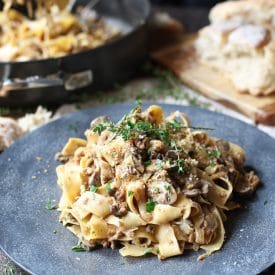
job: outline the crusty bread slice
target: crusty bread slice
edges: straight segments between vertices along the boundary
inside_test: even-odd
[[[196,42],[196,48],[201,60],[211,66],[223,71],[231,80],[239,92],[247,92],[254,95],[267,95],[275,92],[275,0],[244,0],[242,1],[231,1],[219,4],[211,10],[210,15],[211,25],[205,27],[199,31],[199,36]],[[266,18],[266,14],[262,15],[267,9],[269,14]]]
[[[218,4],[212,8],[210,12],[209,17],[211,23],[216,23],[222,21],[244,21],[248,23],[263,25],[273,25],[274,27],[275,21],[275,0],[239,0],[237,1],[229,1]]]

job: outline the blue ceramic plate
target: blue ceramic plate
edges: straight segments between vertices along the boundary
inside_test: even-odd
[[[105,249],[98,249],[91,252],[75,253],[70,248],[77,243],[77,239],[65,228],[58,221],[58,212],[44,209],[48,199],[59,201],[60,191],[57,186],[55,168],[58,164],[54,159],[55,153],[61,149],[69,137],[74,136],[81,137],[92,119],[100,115],[107,115],[116,121],[131,109],[133,105],[122,104],[104,106],[79,112],[55,121],[22,138],[0,156],[1,177],[0,182],[0,246],[15,262],[32,274],[130,274],[255,274],[264,270],[275,262],[275,141],[254,127],[229,117],[216,113],[195,108],[170,105],[163,105],[166,113],[178,110],[186,112],[194,126],[201,126],[213,128],[212,135],[237,143],[244,147],[247,153],[247,164],[256,170],[262,182],[262,186],[257,191],[253,198],[246,202],[243,208],[232,213],[226,225],[227,238],[222,250],[214,254],[203,261],[197,263],[197,257],[201,252],[187,252],[183,255],[160,262],[156,257],[150,256],[142,258],[122,258],[117,250]]]

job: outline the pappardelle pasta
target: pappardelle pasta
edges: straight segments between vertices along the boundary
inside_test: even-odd
[[[0,11],[0,62],[21,61],[37,60],[49,58],[55,58],[84,51],[100,46],[120,36],[121,32],[118,28],[113,26],[102,17],[99,17],[94,11],[85,9],[79,9],[79,12],[74,14],[65,8],[68,1],[61,0],[49,1],[33,1],[26,0],[10,1],[6,0],[3,11]],[[31,19],[21,12],[11,7],[14,2],[19,5],[26,6],[28,13],[34,19]],[[36,9],[32,6],[32,2],[36,3]]]
[[[78,237],[83,248],[90,249],[100,245],[104,247],[120,247],[120,255],[137,257],[152,253],[163,259],[182,254],[185,249],[202,249],[206,252],[198,258],[202,259],[222,247],[225,237],[225,232],[223,223],[226,219],[225,211],[232,210],[240,206],[233,200],[235,195],[251,195],[259,183],[259,179],[253,171],[248,172],[244,171],[245,152],[240,146],[209,136],[205,129],[191,127],[185,114],[177,111],[165,117],[161,107],[153,105],[143,112],[139,102],[136,107],[115,124],[106,117],[99,117],[91,122],[91,128],[85,132],[87,140],[71,137],[57,158],[66,163],[57,167],[58,183],[63,193],[59,204],[60,222]]]

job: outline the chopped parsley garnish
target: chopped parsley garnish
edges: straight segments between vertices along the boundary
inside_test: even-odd
[[[268,202],[266,199],[264,202],[264,204],[265,206]]]
[[[144,166],[146,167],[150,165],[152,162],[151,160],[148,160],[144,162]]]
[[[96,193],[98,189],[98,186],[93,185],[95,184],[90,184],[90,191],[94,193]]]
[[[131,196],[135,193],[133,191],[128,191],[128,196]]]
[[[78,242],[78,244],[77,245],[72,247],[72,249],[71,247],[72,251],[77,252],[84,252],[85,250],[83,246],[82,242]]]
[[[100,135],[107,127],[103,124],[101,123],[97,125],[92,129],[94,131],[92,132],[98,133]]]
[[[154,210],[155,206],[155,202],[151,200],[149,200],[146,204],[146,211],[150,213],[151,212]]]
[[[148,132],[153,129],[153,126],[149,123],[144,121],[140,121],[135,124],[134,123],[132,129],[133,129],[140,132],[144,133]]]
[[[213,158],[218,158],[222,155],[221,154],[220,150],[216,149],[217,150],[208,151],[208,157]]]
[[[49,199],[48,198],[47,203],[45,206],[46,209],[49,210],[54,210],[58,208],[58,206],[57,205],[52,203],[51,199]]]
[[[212,168],[216,166],[218,164],[214,161],[213,162],[212,160],[208,166]]]
[[[177,131],[182,129],[183,128],[182,124],[178,121],[177,120],[173,120],[173,121],[167,123],[167,128],[173,130],[173,131],[177,130]]]
[[[159,193],[160,192],[160,188],[158,187],[154,187],[154,190]]]
[[[164,185],[165,190],[169,191],[170,190],[170,186],[166,185]]]
[[[162,167],[162,161],[158,161],[156,164],[157,169],[161,169]]]
[[[179,159],[177,160],[176,161],[176,168],[178,173],[184,173],[186,169],[185,168],[185,163],[183,159]]]
[[[107,182],[107,186],[106,189],[108,193],[111,193],[113,189],[112,188],[111,186],[112,180],[110,180]]]

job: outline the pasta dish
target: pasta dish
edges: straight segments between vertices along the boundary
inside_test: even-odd
[[[5,1],[4,9],[0,13],[0,61],[4,62],[13,61],[26,61],[58,57],[87,50],[102,45],[120,35],[120,31],[116,28],[111,26],[106,20],[97,16],[93,11],[77,14],[73,14],[60,5],[64,2],[60,1],[59,5],[48,4],[55,1],[38,1],[36,13],[28,4],[32,1],[21,1],[23,6],[27,6],[28,12],[33,18],[22,13],[11,7],[13,1]]]
[[[58,184],[62,190],[62,196],[59,203],[60,221],[79,238],[79,245],[85,249],[91,249],[99,245],[112,248],[119,247],[121,256],[132,256],[137,257],[152,253],[163,259],[181,254],[187,249],[197,250],[201,248],[206,252],[198,258],[202,259],[222,247],[225,237],[224,222],[226,218],[225,212],[240,207],[234,200],[235,196],[252,194],[260,182],[254,172],[244,170],[245,153],[241,146],[209,136],[206,131],[211,129],[191,127],[187,115],[177,111],[165,117],[161,107],[154,105],[142,112],[141,104],[137,102],[137,106],[116,123],[103,116],[97,118],[91,122],[91,127],[85,133],[87,139],[71,138],[57,157],[65,163],[57,167]]]

